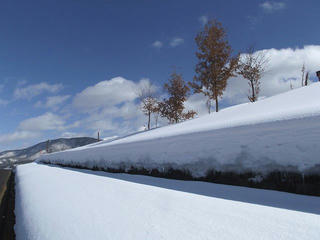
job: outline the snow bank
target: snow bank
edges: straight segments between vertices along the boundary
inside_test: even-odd
[[[239,172],[248,171],[266,173],[276,170],[287,170],[307,173],[311,171],[320,173],[320,144],[318,140],[320,133],[320,102],[318,98],[320,91],[320,84],[316,83],[309,86],[294,90],[253,103],[243,104],[224,109],[220,112],[181,123],[131,135],[126,137],[102,142],[62,152],[41,156],[38,160],[42,162],[59,163],[69,165],[76,165],[91,168],[95,167],[104,168],[128,168],[132,166],[150,169],[156,168],[160,170],[169,168],[188,169],[196,177],[205,175],[208,169],[213,169],[223,171],[235,171]]]
[[[221,239],[225,240],[242,239],[289,239],[293,240],[316,239],[320,236],[320,221],[319,198],[279,192],[197,182],[180,181],[122,174],[114,174],[61,168],[32,163],[25,165],[18,166],[16,173],[16,220],[15,231],[17,240],[48,240],[115,239],[119,240],[126,239],[173,239]]]

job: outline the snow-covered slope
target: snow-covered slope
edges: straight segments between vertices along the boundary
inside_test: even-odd
[[[320,174],[320,143],[317,139],[320,135],[320,102],[318,98],[320,91],[320,84],[316,83],[309,86],[294,90],[253,103],[247,103],[224,109],[220,112],[181,123],[156,129],[109,141],[105,141],[72,150],[41,156],[38,161],[54,163],[61,163],[69,165],[78,165],[86,167],[117,168],[143,167],[147,169],[156,168],[162,170],[169,167],[190,170],[194,176],[203,176],[209,168],[224,171],[252,171],[265,173],[276,170],[289,169],[293,171],[315,171]]]
[[[149,239],[198,239],[244,240],[257,239],[288,239],[292,240],[317,239],[320,235],[320,219],[319,198],[278,192],[198,182],[180,181],[155,178],[143,176],[129,176],[125,174],[114,174],[81,170],[75,170],[32,163],[25,165],[18,166],[16,176],[16,222],[15,231],[17,240],[63,240],[102,239],[119,240],[130,239],[134,240]]]
[[[42,142],[33,146],[23,149],[15,150],[11,150],[5,151],[0,153],[0,168],[11,166],[13,164],[17,164],[25,162],[29,162],[34,160],[46,152],[47,142]],[[82,146],[93,143],[97,142],[97,139],[92,138],[88,137],[79,137],[77,138],[61,138],[53,140],[50,140],[49,145],[49,151],[54,152],[62,151],[64,150]]]

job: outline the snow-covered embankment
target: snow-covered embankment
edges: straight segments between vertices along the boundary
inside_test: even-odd
[[[316,83],[309,86],[294,90],[253,103],[243,104],[224,109],[220,112],[181,123],[144,132],[111,141],[104,141],[94,144],[62,152],[41,156],[38,161],[48,163],[104,169],[113,168],[129,169],[131,167],[150,169],[157,169],[162,172],[169,168],[190,171],[194,177],[205,176],[208,170],[244,172],[252,171],[263,174],[278,170],[305,173],[320,173],[320,144],[319,140],[320,132],[320,102],[318,98],[320,91],[320,84]]]

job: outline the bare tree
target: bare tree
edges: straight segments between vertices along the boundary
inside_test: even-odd
[[[249,93],[248,98],[250,102],[254,102],[258,100],[258,98],[260,90],[260,81],[263,74],[265,70],[268,59],[266,57],[265,52],[261,51],[256,52],[254,48],[255,47],[249,47],[247,51],[247,53],[243,54],[241,58],[240,57],[239,69],[238,71],[240,75],[241,75],[247,80],[248,80],[249,89]]]
[[[309,71],[306,71],[305,63],[304,65],[303,63],[301,70],[302,74],[301,79],[302,83],[301,81],[302,86],[306,86],[308,85],[309,77]]]
[[[147,129],[150,130],[151,120],[151,114],[155,111],[158,106],[158,102],[156,96],[156,90],[154,86],[148,82],[145,82],[138,90],[138,94],[140,102],[140,108],[143,113],[148,117],[148,120]]]
[[[184,103],[187,99],[189,95],[190,90],[189,88],[183,79],[181,74],[174,73],[170,75],[169,83],[164,84],[164,88],[167,92],[170,98],[162,100],[159,105],[161,116],[167,118],[169,121],[169,123],[177,123],[182,120],[187,120],[185,119],[193,118],[197,113],[192,110],[185,113],[184,110],[185,108]]]
[[[160,114],[160,110],[161,110],[159,105],[159,101],[157,101],[157,103],[155,105],[153,109],[153,113],[155,122],[155,126],[157,129],[158,125],[158,122]]]
[[[238,66],[239,55],[232,57],[232,51],[231,47],[226,39],[226,33],[220,22],[214,20],[208,22],[205,26],[203,31],[198,33],[195,39],[198,49],[196,55],[199,61],[195,68],[196,74],[193,80],[189,85],[193,88],[195,93],[201,93],[208,97],[207,105],[209,113],[211,108],[211,100],[214,100],[216,104],[216,113],[219,109],[218,98],[222,96],[227,85],[227,81],[230,77],[235,76],[235,72]]]

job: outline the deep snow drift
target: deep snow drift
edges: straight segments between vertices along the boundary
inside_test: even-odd
[[[17,240],[96,239],[138,239],[233,239],[292,239],[317,239],[320,234],[320,217],[319,198],[272,191],[253,189],[200,182],[193,182],[162,179],[143,176],[136,176],[124,174],[115,174],[62,168],[32,163],[25,165],[18,166],[16,176],[16,224],[15,229]]]
[[[150,169],[156,168],[162,171],[171,167],[177,169],[188,169],[195,177],[204,176],[209,169],[213,169],[221,171],[234,171],[238,172],[249,171],[268,173],[275,170],[286,170],[309,173],[310,171],[320,173],[320,144],[319,140],[320,132],[320,102],[318,98],[320,91],[320,83],[315,83],[310,86],[294,90],[252,103],[243,104],[224,109],[217,113],[181,123],[131,135],[126,137],[102,142],[62,152],[41,156],[38,161],[82,166],[90,168],[97,167],[104,169],[111,168],[128,168],[132,166]]]

